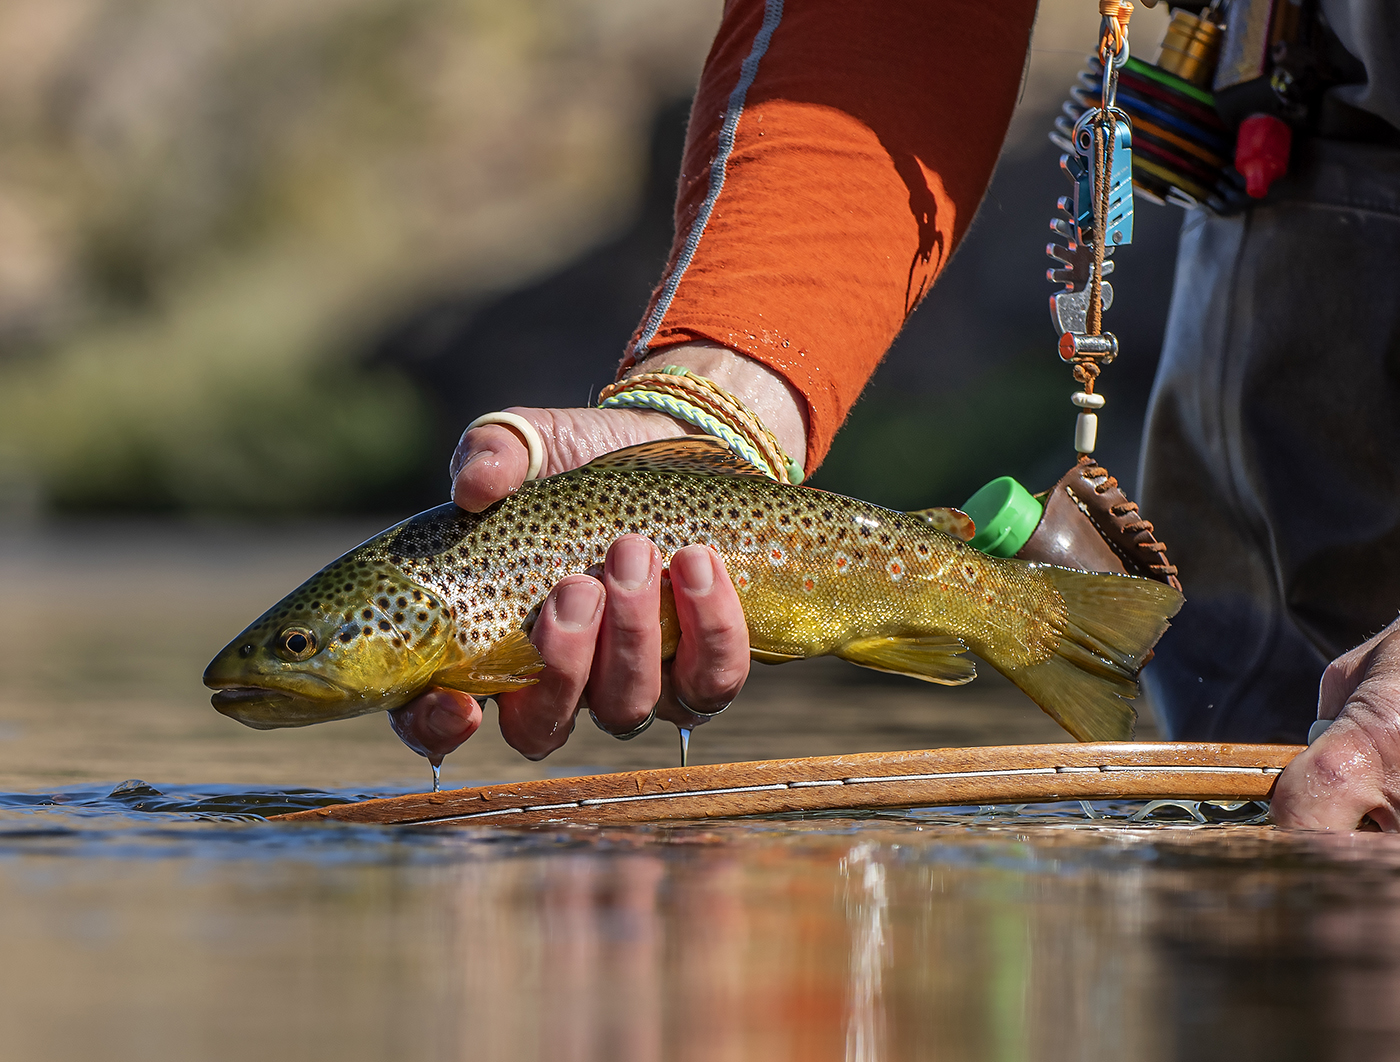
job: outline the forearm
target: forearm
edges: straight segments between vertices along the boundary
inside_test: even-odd
[[[624,369],[682,344],[709,343],[741,353],[779,376],[795,391],[806,430],[805,467],[815,468],[864,383],[965,232],[989,181],[1014,102],[1035,9],[1035,0],[1014,0],[998,5],[962,0],[934,4],[853,4],[843,0],[814,0],[784,7],[771,0],[734,0],[728,6],[696,96],[678,193],[675,242],[667,270],[629,348]]]

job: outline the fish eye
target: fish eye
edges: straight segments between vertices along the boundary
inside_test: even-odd
[[[296,661],[305,660],[314,654],[317,648],[316,635],[311,631],[302,627],[290,627],[281,632],[278,638],[277,647],[279,654]]]

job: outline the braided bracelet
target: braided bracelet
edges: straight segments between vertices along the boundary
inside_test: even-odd
[[[797,484],[803,482],[802,466],[787,455],[770,430],[736,397],[709,379],[678,366],[667,366],[662,372],[640,374],[604,388],[600,395],[599,408],[642,408],[660,411],[692,425],[723,442],[740,457],[779,482]]]

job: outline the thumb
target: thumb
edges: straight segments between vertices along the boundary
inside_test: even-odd
[[[602,454],[642,442],[687,435],[686,425],[659,412],[620,409],[604,410],[586,408],[550,409],[511,407],[506,410],[530,423],[538,432],[545,451],[539,475],[545,477],[580,467]],[[523,483],[529,467],[529,449],[524,437],[518,430],[502,424],[485,424],[464,432],[451,461],[453,501],[463,509],[478,513],[518,489]]]

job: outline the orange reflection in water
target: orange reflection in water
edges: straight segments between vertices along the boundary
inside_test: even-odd
[[[541,832],[409,831],[82,820],[58,809],[0,819],[0,1058],[27,1062],[294,1059],[298,1062],[548,1060],[552,1062],[1106,1060],[1392,1058],[1400,1036],[1400,847],[1391,838],[1290,835],[1258,827],[1143,827],[1018,815],[910,815],[901,819],[746,822],[648,829]]]

